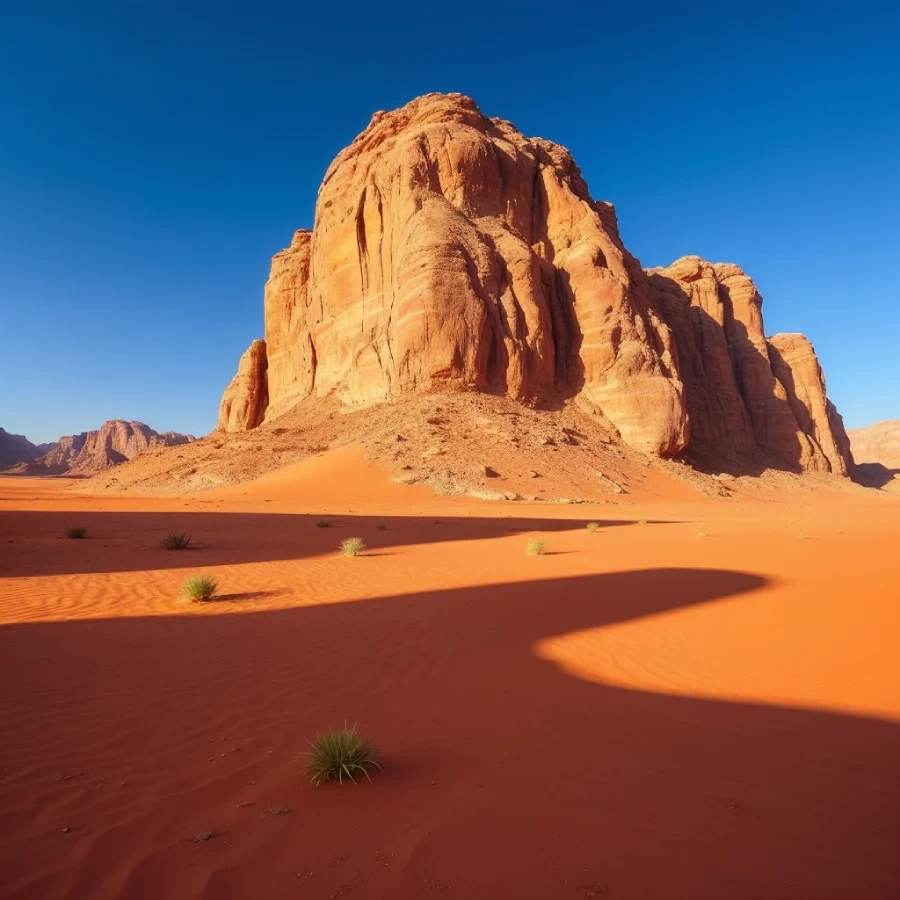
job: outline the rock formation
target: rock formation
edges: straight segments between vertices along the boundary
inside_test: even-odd
[[[194,440],[193,436],[170,432],[160,433],[138,421],[110,420],[102,425],[100,429],[62,437],[50,451],[42,456],[17,467],[18,472],[34,474],[55,474],[90,475],[132,458],[150,449],[187,443]]]
[[[536,406],[572,402],[597,416],[630,445],[649,454],[672,456],[687,448],[739,456],[763,452],[791,467],[806,470],[847,472],[839,416],[828,414],[820,372],[796,349],[781,351],[776,373],[762,326],[761,299],[752,281],[738,268],[688,257],[646,274],[621,242],[613,206],[593,200],[569,152],[548,140],[527,138],[506,121],[484,117],[471,98],[431,93],[391,113],[377,112],[366,130],[332,162],[319,191],[313,231],[296,231],[290,247],[275,256],[265,291],[265,342],[254,341],[221,403],[219,430],[244,430],[275,418],[307,398],[335,395],[346,405],[365,405],[421,392],[467,390],[493,393]]]
[[[900,471],[900,420],[887,420],[859,429],[851,429],[848,433],[854,459],[857,464],[879,464],[890,470]]]
[[[227,388],[221,400],[217,426],[217,430],[231,432],[248,430],[256,427],[262,422],[268,403],[266,346],[264,341],[256,339],[242,356],[239,362],[238,371]]]
[[[7,432],[4,428],[0,427],[0,471],[10,468],[20,463],[31,461],[53,448],[53,444],[43,444],[35,445],[24,436]]]
[[[763,330],[762,299],[753,281],[735,264],[713,264],[693,255],[679,259],[669,267],[647,270],[652,293],[666,322],[673,329],[681,373],[685,383],[692,448],[711,456],[743,456],[761,448],[797,469],[846,475],[852,462],[842,420],[826,397],[824,377],[810,342],[801,335],[777,335],[767,341]]]

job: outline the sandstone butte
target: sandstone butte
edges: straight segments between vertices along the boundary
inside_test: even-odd
[[[155,448],[178,445],[194,441],[193,436],[170,432],[159,433],[145,424],[137,421],[109,420],[102,425],[100,429],[63,437],[44,454],[15,467],[14,471],[31,474],[55,474],[90,475],[104,470]]]
[[[859,463],[880,464],[890,470],[900,471],[900,420],[885,420],[860,429],[853,429],[848,432],[855,461]]]
[[[297,230],[289,247],[274,256],[264,298],[265,338],[251,344],[221,402],[218,430],[243,431],[274,419],[306,399],[334,395],[350,407],[385,402],[411,393],[463,390],[495,393],[538,407],[571,401],[598,417],[631,446],[651,455],[674,456],[687,448],[722,459],[761,459],[797,470],[846,475],[852,462],[842,420],[826,397],[824,379],[811,344],[800,335],[764,336],[761,294],[739,267],[686,256],[667,267],[645,271],[621,241],[613,205],[593,199],[569,151],[545,139],[524,137],[510,122],[484,116],[470,97],[430,93],[393,112],[376,112],[367,129],[331,163],[319,190],[313,231]]]

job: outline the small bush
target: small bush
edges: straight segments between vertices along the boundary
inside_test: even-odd
[[[169,533],[162,539],[160,543],[163,548],[169,550],[178,550],[187,549],[191,540],[191,536],[186,533],[177,534],[175,533]]]
[[[701,528],[698,529],[697,535],[700,537],[707,537],[708,535],[705,529],[701,527]]]
[[[546,547],[546,542],[542,540],[530,540],[526,546],[526,555],[531,556],[544,555]]]
[[[803,540],[807,539],[807,535],[806,537],[805,533],[802,532],[798,534],[798,539]]]
[[[596,522],[590,522],[585,526],[588,532],[594,533],[600,530],[600,525]]]
[[[86,537],[87,531],[86,527],[80,526],[71,526],[66,529],[66,537],[72,539],[81,539]]]
[[[357,537],[344,538],[340,543],[340,549],[343,554],[348,556],[355,557],[363,552],[367,548],[361,538]]]
[[[647,520],[645,519],[641,519],[643,520],[639,520],[637,524],[640,526],[646,526],[647,524]]]
[[[183,598],[192,602],[203,602],[211,600],[217,588],[217,581],[213,577],[206,575],[197,575],[187,579],[184,585],[182,593]]]
[[[379,524],[377,525],[376,526],[376,530],[383,531],[385,531],[388,527],[384,524]]]
[[[344,728],[331,730],[317,734],[314,741],[310,741],[311,751],[307,753],[308,762],[305,771],[311,782],[317,786],[325,782],[336,780],[342,784],[344,776],[356,784],[356,777],[361,773],[371,782],[369,770],[373,768],[381,769],[377,747],[370,739],[362,737],[357,731],[355,725],[349,729],[345,724]]]
[[[320,520],[316,523],[316,527],[321,528],[327,528],[332,527],[328,521],[324,520]]]

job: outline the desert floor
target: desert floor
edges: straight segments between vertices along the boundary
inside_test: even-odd
[[[741,504],[693,498],[683,485],[598,506],[479,501],[434,497],[426,488],[399,486],[352,448],[325,454],[251,483],[183,498],[72,494],[65,479],[0,478],[0,896],[7,898],[401,898],[443,895],[461,898],[897,898],[900,885],[900,500],[849,493],[787,495]],[[385,767],[369,784],[312,787],[302,774],[308,737],[346,720],[380,743]],[[176,599],[187,574],[210,572],[220,580],[219,602],[187,606]],[[157,542],[167,531],[189,531],[196,546],[183,552],[162,551]],[[371,549],[359,559],[342,557],[336,546],[346,536],[361,536]],[[547,540],[547,555],[527,558],[524,544],[534,536]],[[65,540],[68,525],[87,526],[86,540]]]

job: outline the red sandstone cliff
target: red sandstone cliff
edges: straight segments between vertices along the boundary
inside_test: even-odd
[[[544,139],[528,139],[506,121],[486,118],[467,96],[431,94],[390,113],[376,113],[367,129],[333,161],[320,188],[313,231],[297,231],[290,247],[275,256],[265,292],[265,341],[253,342],[222,401],[218,429],[237,432],[271,420],[307,398],[335,395],[350,407],[381,402],[412,393],[458,390],[489,392],[537,406],[572,401],[602,419],[631,446],[648,453],[670,457],[686,448],[738,457],[762,452],[796,469],[846,473],[850,453],[840,420],[825,398],[824,381],[810,345],[764,336],[760,297],[752,281],[737,267],[688,257],[646,274],[621,241],[612,205],[594,200],[567,150]]]

